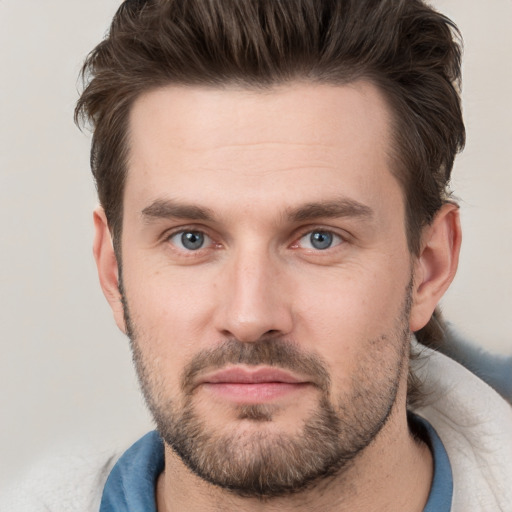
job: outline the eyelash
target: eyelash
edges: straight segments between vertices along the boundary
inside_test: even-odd
[[[175,237],[179,235],[183,236],[184,234],[189,233],[199,234],[204,236],[206,240],[210,240],[209,246],[213,243],[217,246],[220,246],[220,244],[215,244],[212,237],[206,233],[204,229],[191,227],[189,228],[179,228],[181,229],[166,234],[164,241],[172,245],[177,246],[171,240]],[[193,254],[199,252],[206,247],[201,246],[195,250],[189,249],[185,247],[181,248],[177,247],[180,252]]]
[[[165,235],[164,241],[175,247],[179,251],[190,256],[199,254],[213,245],[213,248],[221,248],[223,244],[214,242],[214,238],[207,233],[204,228],[192,227],[182,227],[178,230],[173,231]],[[288,247],[292,249],[300,249],[300,241],[307,236],[311,236],[314,232],[330,235],[333,241],[329,246],[323,249],[312,247],[303,247],[304,250],[316,253],[329,252],[346,243],[348,238],[345,234],[341,234],[332,229],[318,226],[303,229],[298,237],[294,238],[295,241]],[[170,241],[178,235],[182,236],[187,233],[195,233],[205,236],[206,247],[204,244],[196,249],[189,249],[185,247],[177,247],[177,244]]]
[[[313,247],[303,248],[310,251],[316,253],[325,252],[330,249],[334,249],[340,245],[346,242],[346,237],[345,237],[331,229],[328,229],[320,227],[316,227],[314,228],[310,228],[306,231],[303,231],[302,233],[291,246],[293,248],[300,248],[299,245],[300,241],[309,235],[310,237],[315,233],[331,236],[332,240],[332,244],[327,247],[323,249]]]

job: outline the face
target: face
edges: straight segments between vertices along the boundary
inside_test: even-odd
[[[360,455],[388,421],[407,370],[411,275],[411,258],[407,248],[402,191],[390,168],[390,114],[378,90],[365,82],[344,86],[297,84],[263,92],[171,87],[147,93],[135,102],[130,121],[130,153],[125,193],[122,244],[124,316],[118,310],[117,321],[131,336],[138,374],[148,403],[164,439],[189,468],[204,479],[244,495],[274,496],[299,489],[323,476],[339,471]]]

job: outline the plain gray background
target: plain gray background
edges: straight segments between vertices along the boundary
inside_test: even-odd
[[[92,233],[92,214],[96,199],[88,164],[89,135],[80,133],[73,124],[72,115],[77,95],[77,75],[83,58],[103,36],[119,2],[112,0],[0,0],[0,290],[0,483],[16,475],[50,453],[76,444],[110,444],[119,448],[139,436],[152,425],[142,403],[132,370],[127,341],[118,333],[97,282],[91,249]],[[445,315],[475,340],[492,350],[510,353],[512,325],[512,206],[510,196],[512,181],[510,165],[512,90],[512,0],[436,0],[433,4],[457,22],[465,37],[464,90],[463,97],[468,136],[466,150],[456,163],[453,187],[461,201],[464,238],[459,275],[443,303]]]

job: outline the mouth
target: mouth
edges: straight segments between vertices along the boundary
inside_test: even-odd
[[[313,384],[309,381],[301,378],[281,369],[269,367],[255,367],[237,366],[227,368],[207,374],[201,378],[198,385],[216,398],[230,401],[239,404],[254,404],[270,402],[301,391]]]

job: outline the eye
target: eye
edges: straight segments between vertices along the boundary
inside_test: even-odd
[[[315,230],[310,232],[309,232],[302,236],[299,241],[299,245],[303,248],[307,249],[320,250],[325,250],[338,245],[342,243],[343,239],[338,235],[329,231],[319,230]]]
[[[168,238],[169,242],[181,250],[188,251],[196,251],[203,248],[207,245],[211,244],[211,239],[205,234],[199,231],[186,230],[175,233]]]

